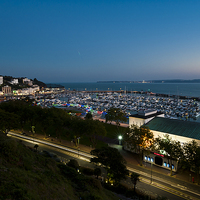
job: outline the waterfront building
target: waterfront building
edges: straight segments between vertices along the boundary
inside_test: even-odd
[[[156,117],[164,117],[164,114],[160,112],[156,112],[158,111],[154,109],[148,109],[146,110],[139,110],[137,114],[131,115],[129,117],[129,127],[131,127],[131,125],[136,125],[140,127],[141,126],[147,123]]]
[[[4,84],[3,83],[3,76],[0,76],[0,85]]]
[[[18,79],[13,79],[13,81],[12,79],[10,83],[13,85],[15,85],[19,84]]]
[[[30,79],[26,78],[25,78],[22,80],[24,84],[28,84],[30,86],[34,85],[33,84],[33,83]]]
[[[185,121],[176,119],[162,118],[156,117],[148,123],[146,124],[153,133],[155,139],[156,138],[157,138],[159,135],[162,139],[167,133],[171,139],[176,141],[180,141],[181,143],[182,144],[187,143],[193,140],[195,140],[200,147],[200,123],[196,122],[189,121]]]
[[[4,95],[7,94],[11,94],[11,87],[9,86],[4,86],[3,88],[2,86],[2,91]]]
[[[164,114],[160,113],[155,110],[141,110],[137,114],[129,116],[129,127],[134,124],[135,125],[139,126],[139,127],[143,125],[147,126],[151,131],[153,133],[154,137],[155,138],[159,137],[164,138],[165,135],[168,134],[172,140],[180,141],[182,144],[195,140],[198,144],[200,147],[200,123],[196,122],[182,120],[166,118],[165,119]]]
[[[193,140],[197,142],[198,146],[200,146],[200,123],[196,122],[182,120],[166,118],[161,115],[156,116],[157,112],[150,110],[147,111],[142,111],[137,114],[130,117],[129,124],[130,128],[132,124],[134,124],[140,126],[144,125],[150,129],[150,130],[153,134],[154,138],[158,138],[159,137],[164,138],[167,134],[171,140],[174,141],[178,141],[183,145],[192,141]],[[143,153],[143,161],[156,165],[169,170],[172,168],[172,171],[177,171],[178,167],[178,160],[176,159],[170,159],[166,156],[164,151],[160,149],[159,153],[158,151],[154,152],[152,151],[147,154]],[[126,150],[131,151],[135,153],[140,153],[134,149],[130,148],[126,143],[124,143],[123,148]]]
[[[33,86],[29,88],[25,88],[20,91],[22,95],[36,94],[35,93],[35,92],[40,91],[40,87],[37,85],[33,85]]]

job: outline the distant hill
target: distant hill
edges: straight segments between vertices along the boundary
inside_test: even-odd
[[[33,80],[33,84],[35,84],[41,87],[42,87],[46,88],[47,86],[44,82],[40,81],[35,78]]]
[[[110,200],[115,200],[119,199],[111,192],[103,188],[98,180],[80,174],[74,169],[54,160],[51,158],[40,154],[32,149],[27,147],[21,143],[11,138],[6,136],[2,133],[0,133],[0,199],[22,199],[47,200],[45,199],[53,200],[57,199],[62,200],[74,200],[87,199]]]
[[[149,82],[154,83],[200,83],[200,79],[185,80],[183,79],[174,79],[170,80],[152,80]]]
[[[97,83],[200,83],[200,79],[185,80],[183,79],[170,79],[172,80],[168,79],[170,80],[147,80],[143,81],[145,80],[141,81],[97,81]]]

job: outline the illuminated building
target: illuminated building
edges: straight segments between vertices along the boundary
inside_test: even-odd
[[[3,84],[3,76],[0,76],[0,85]]]

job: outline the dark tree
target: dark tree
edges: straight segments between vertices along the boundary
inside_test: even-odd
[[[97,177],[97,180],[99,176],[101,176],[102,171],[101,173],[101,168],[95,168],[94,171],[94,175],[98,176]]]
[[[140,175],[136,173],[133,172],[131,175],[131,182],[133,183],[134,187],[134,193],[135,191],[135,187],[138,181],[139,181],[139,177]]]
[[[111,107],[108,111],[105,117],[106,118],[106,122],[111,121],[115,121],[117,126],[118,128],[119,126],[121,121],[122,122],[126,122],[127,120],[127,119],[124,112],[119,108],[117,108]]]
[[[145,150],[149,150],[152,146],[153,142],[153,134],[148,127],[145,126],[139,127],[133,124],[129,130],[128,134],[125,134],[125,143],[129,149],[133,150],[141,155],[140,164],[142,165],[143,154]]]
[[[106,134],[106,130],[104,126],[100,121],[96,120],[85,120],[84,123],[85,121],[85,125],[84,129],[85,128],[84,132],[85,132],[87,136],[89,136],[91,142],[94,148],[96,147],[97,141],[97,136],[105,136]]]
[[[19,121],[19,116],[13,113],[10,113],[0,109],[0,130],[1,130],[5,133],[7,134],[11,129],[19,128],[19,124],[20,120]]]
[[[89,120],[93,118],[92,114],[89,112],[88,112],[85,117],[85,119],[88,119]]]
[[[194,140],[190,142],[185,144],[184,149],[184,156],[185,154],[184,158],[185,164],[189,169],[193,169],[197,175],[197,182],[199,185],[199,181],[200,165],[200,149],[196,141]]]
[[[172,139],[168,136],[170,135],[165,135],[165,137],[163,138],[160,137],[156,138],[155,142],[158,150],[165,150],[166,154],[165,156],[167,157],[170,163],[171,175],[172,177],[172,161],[173,159],[177,161],[183,157],[183,148],[182,148],[180,143],[179,141],[171,140]]]
[[[75,170],[79,169],[79,163],[76,161],[78,160],[72,159],[67,163],[69,164],[66,164],[70,167],[77,169]]]
[[[37,148],[40,146],[37,144],[35,144],[34,147],[36,150],[37,152]]]
[[[98,164],[100,163],[107,171],[107,176],[111,182],[113,180],[116,185],[119,184],[120,181],[127,178],[126,175],[128,175],[128,171],[126,168],[126,162],[124,158],[122,156],[117,149],[109,147],[103,147],[101,148],[92,150],[91,153],[95,157],[91,158],[91,162],[94,163]]]

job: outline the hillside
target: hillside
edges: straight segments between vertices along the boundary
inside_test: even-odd
[[[11,86],[12,89],[21,89],[31,87],[31,86],[26,83],[23,83],[23,81],[24,77],[20,77],[16,78],[11,76],[3,76],[3,83],[4,84],[0,85],[0,91],[4,85],[5,87],[6,85]],[[33,85],[38,85],[41,89],[42,87],[45,88],[46,86],[46,84],[44,82],[40,81],[35,78],[33,79],[34,80],[30,79],[30,82],[31,80]],[[18,84],[11,84],[11,81],[14,79],[18,79]]]
[[[62,200],[95,199],[99,200],[104,199],[112,200],[118,199],[113,193],[103,188],[98,180],[79,174],[74,169],[67,166],[61,163],[57,162],[50,158],[43,156],[29,148],[23,145],[22,143],[8,137],[1,133],[0,134],[0,200],[11,199],[44,199],[55,200],[57,199]]]

